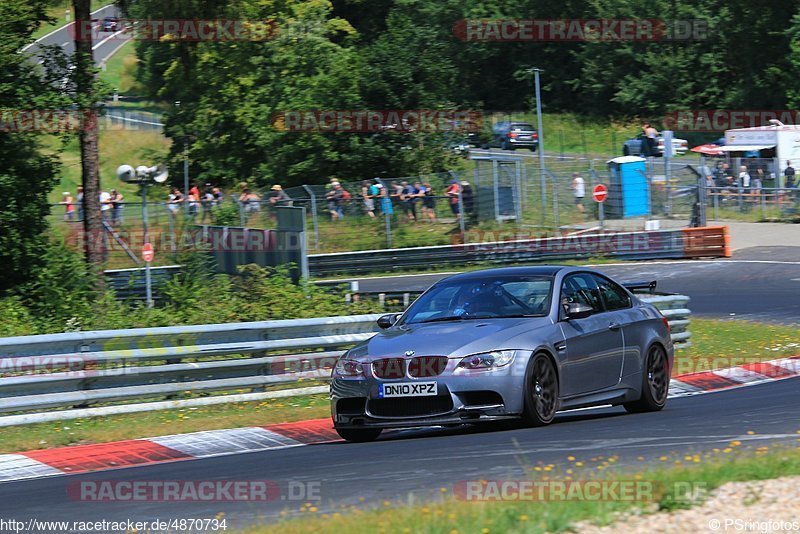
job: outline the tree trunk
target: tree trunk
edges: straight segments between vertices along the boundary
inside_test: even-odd
[[[92,46],[92,26],[90,10],[90,0],[72,0],[75,14],[75,30],[74,34],[75,56],[74,54],[76,98],[82,122],[79,134],[82,173],[84,225],[85,237],[85,257],[89,264],[100,267],[106,258],[105,237],[99,199],[100,191],[98,138],[98,115],[94,88],[95,76]]]

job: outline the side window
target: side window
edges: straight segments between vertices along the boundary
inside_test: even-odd
[[[600,293],[605,303],[606,309],[610,311],[628,308],[631,306],[631,301],[627,292],[617,284],[606,278],[597,275],[596,278]]]
[[[592,274],[585,273],[568,276],[562,284],[561,293],[561,305],[565,306],[570,303],[581,303],[592,307],[595,313],[603,312],[604,310],[598,287]]]

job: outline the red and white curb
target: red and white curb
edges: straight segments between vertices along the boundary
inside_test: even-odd
[[[31,451],[13,454],[0,454],[0,482],[82,473],[127,467],[261,451],[340,441],[328,418],[256,427],[206,431],[100,444],[83,445]],[[800,355],[766,362],[751,363],[731,368],[687,374],[671,378],[669,398],[689,396],[785,379],[800,375]]]
[[[729,368],[685,374],[672,378],[670,382],[670,398],[687,396],[764,383],[789,378],[800,375],[800,355],[763,362],[755,362]]]

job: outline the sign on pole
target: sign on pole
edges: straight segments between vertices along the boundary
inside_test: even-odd
[[[142,258],[145,262],[149,263],[153,261],[154,257],[154,250],[152,244],[148,242],[143,245],[142,250]]]
[[[595,202],[602,203],[605,201],[608,195],[608,191],[607,187],[603,184],[598,184],[593,188],[592,197]]]

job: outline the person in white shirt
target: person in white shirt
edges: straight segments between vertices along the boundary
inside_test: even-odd
[[[740,166],[739,181],[740,185],[745,191],[749,190],[751,177],[746,166]]]
[[[573,177],[571,185],[573,192],[576,206],[579,212],[583,215],[585,214],[585,209],[583,203],[585,195],[585,181],[578,172],[573,173]]]
[[[111,197],[110,193],[102,190],[99,196],[99,200],[101,208],[101,213],[104,220],[108,218],[110,208],[112,208]]]

